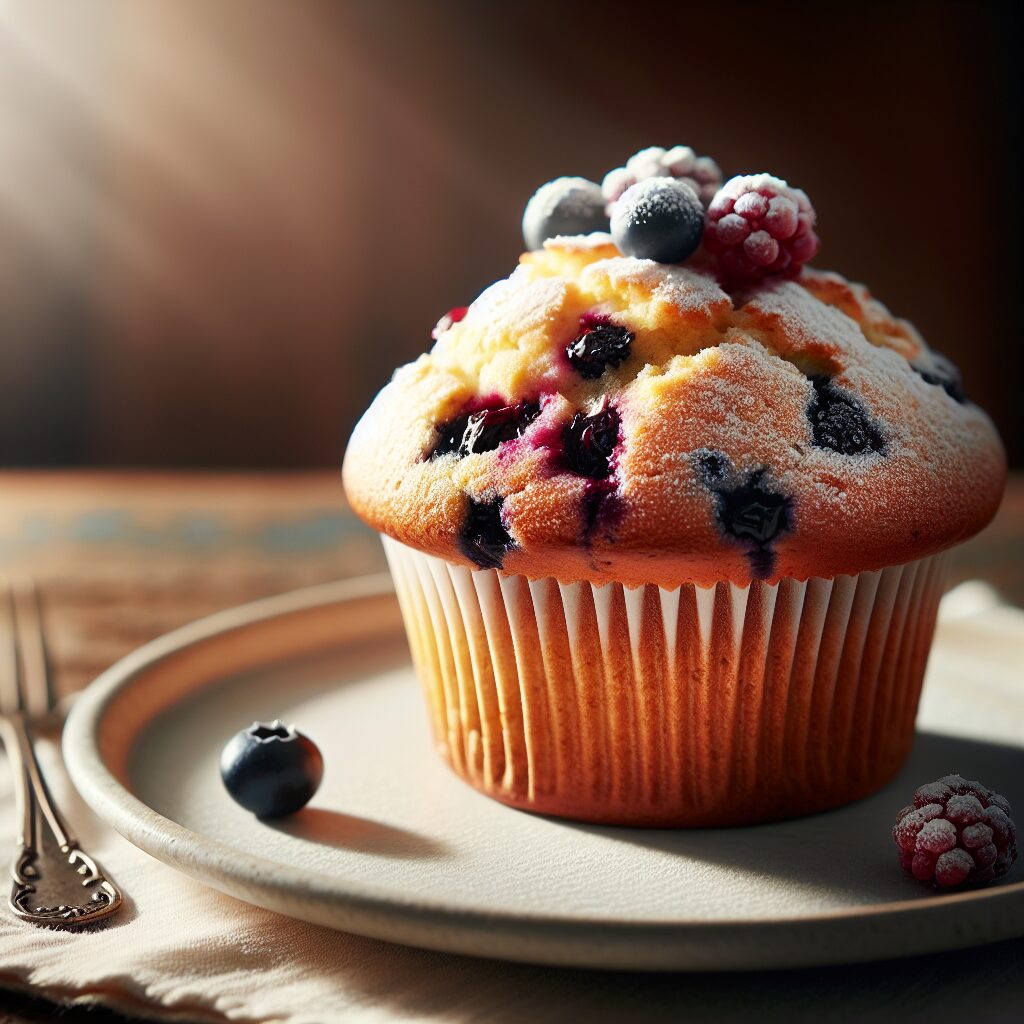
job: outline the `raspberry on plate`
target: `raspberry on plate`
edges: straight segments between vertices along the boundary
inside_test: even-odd
[[[767,174],[750,176],[738,176],[729,180],[714,197],[707,210],[704,237],[704,248],[715,258],[723,279],[734,282],[754,282],[767,276],[783,274],[795,275],[803,264],[814,257],[820,245],[814,230],[816,214],[807,196],[802,190],[791,187],[783,180]]]
[[[979,782],[969,781],[958,775],[948,775],[937,781],[920,787],[915,793],[913,803],[900,811],[892,831],[902,867],[920,881],[929,882],[940,889],[966,885],[984,885],[1006,874],[1017,857],[1015,825],[1009,816],[1010,806],[1007,800]]]

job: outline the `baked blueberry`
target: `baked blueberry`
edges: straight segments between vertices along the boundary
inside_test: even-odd
[[[524,213],[522,225],[524,241],[529,250],[541,249],[545,239],[565,235],[575,235],[608,230],[609,223],[605,208],[605,202],[600,185],[581,177],[561,177],[542,185],[528,202]]]
[[[766,472],[762,469],[753,473],[744,482],[733,488],[722,488],[717,491],[718,507],[717,516],[724,532],[741,540],[747,540],[758,546],[766,545],[782,532],[789,528],[791,501],[787,496],[771,489],[764,484]]]
[[[502,443],[520,436],[531,422],[540,414],[540,403],[524,401],[511,405],[462,413],[439,426],[437,438],[427,458],[432,459],[448,454],[455,454],[460,457],[471,454],[494,450]]]
[[[459,538],[459,549],[479,567],[485,569],[501,568],[505,556],[515,545],[502,520],[503,497],[497,496],[480,500],[469,496],[465,519]]]
[[[815,376],[810,378],[814,390],[806,411],[812,429],[814,445],[850,456],[871,452],[880,453],[885,450],[885,441],[880,429],[856,396],[838,387],[830,377]]]
[[[617,367],[628,357],[635,334],[626,328],[605,320],[582,318],[581,323],[582,330],[566,347],[566,356],[573,367],[584,379],[596,379],[603,375],[608,366]]]
[[[279,719],[271,723],[256,722],[230,739],[223,749],[220,760],[220,773],[226,789],[236,802],[260,818],[278,817],[293,813],[305,805],[318,790],[323,774],[323,759],[317,746],[293,726],[285,726]]]
[[[455,417],[437,426],[437,434],[434,444],[426,456],[428,460],[450,454],[463,455],[462,446],[472,413],[461,413]]]
[[[717,483],[725,478],[731,469],[731,465],[727,457],[721,452],[706,449],[702,449],[692,453],[692,461],[702,481],[708,488],[714,490]]]
[[[627,189],[617,201],[612,211],[611,232],[616,245],[626,255],[654,260],[661,263],[677,263],[686,260],[699,246],[704,231],[704,207],[692,187],[677,179],[664,177],[643,180]]]
[[[961,373],[954,363],[942,354],[932,351],[928,363],[911,363],[912,367],[926,383],[943,388],[950,397],[960,404],[965,404],[967,400],[965,395]]]
[[[763,467],[746,474],[734,470],[727,456],[723,453],[707,449],[693,451],[691,458],[699,479],[715,496],[715,518],[722,534],[744,545],[752,573],[758,579],[771,577],[776,559],[771,544],[775,539],[793,529],[793,500],[769,480],[767,469]]]
[[[562,438],[565,461],[570,471],[594,479],[603,479],[611,473],[610,461],[619,440],[620,417],[614,407],[608,405],[592,415],[577,413],[563,430]]]
[[[539,404],[534,402],[520,402],[515,404],[487,410],[471,416],[463,440],[463,452],[467,454],[495,450],[501,443],[519,437],[540,412]]]

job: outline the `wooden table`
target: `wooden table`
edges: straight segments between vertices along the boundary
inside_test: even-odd
[[[328,580],[379,571],[386,566],[376,536],[347,510],[338,472],[263,475],[37,474],[0,474],[0,572],[32,574],[43,594],[46,623],[60,690],[66,693],[84,686],[103,669],[145,641],[203,615],[253,599]]]
[[[385,565],[378,541],[345,507],[339,474],[207,475],[0,473],[0,572],[30,574],[38,581],[59,688],[65,695],[83,686],[110,663],[150,638],[219,608],[296,587],[382,569]],[[671,979],[509,966],[511,974],[544,974],[568,1009],[574,985],[607,990],[610,1020],[635,992],[642,1019],[670,1017],[698,1006],[716,1006],[719,1020],[740,1019],[725,993],[749,1007],[762,1006],[767,1020],[775,1010],[828,1018],[834,988],[864,1013],[879,1007],[879,999],[912,1015],[924,991],[952,1016],[957,1005],[966,1009],[984,986],[992,1016],[971,1016],[972,1021],[1024,1019],[1024,944],[1023,940],[990,948],[881,966],[741,976],[736,979],[695,978]],[[954,578],[982,578],[994,584],[1007,600],[1024,607],[1024,474],[1012,478],[1001,512],[988,529],[956,552]],[[54,1007],[44,1001],[19,999],[0,992],[0,1023],[48,1019]],[[504,1020],[500,1006],[483,1002],[473,1020]],[[75,1011],[67,1020],[120,1020],[102,1012]],[[869,969],[880,982],[874,995],[862,980]],[[694,993],[695,1004],[679,998],[686,990]],[[949,979],[960,976],[964,986],[952,986]]]

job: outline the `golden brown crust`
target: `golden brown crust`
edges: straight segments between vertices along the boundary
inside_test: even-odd
[[[915,560],[950,546],[980,530],[996,511],[1005,478],[1005,456],[992,424],[978,407],[957,400],[913,367],[931,366],[932,353],[910,325],[895,318],[862,287],[833,274],[805,269],[801,277],[729,295],[701,265],[671,266],[623,257],[603,237],[549,241],[542,252],[525,254],[513,276],[487,289],[429,353],[398,370],[357,426],[346,454],[343,479],[354,509],[375,528],[413,547],[468,565],[460,540],[470,502],[502,498],[501,519],[514,545],[503,555],[502,568],[534,578],[669,586],[849,574]],[[520,437],[490,451],[428,458],[441,426],[474,401],[541,401],[541,412]],[[592,479],[567,471],[557,452],[560,433],[576,412],[590,413],[609,402],[621,417],[620,440],[608,481],[596,490]],[[848,455],[816,443],[808,411],[816,401],[815,379],[858,405],[878,434],[877,449]],[[563,355],[585,315],[608,317],[636,334],[627,360],[595,380],[583,379]],[[783,506],[766,541],[756,542],[726,524],[753,492]]]

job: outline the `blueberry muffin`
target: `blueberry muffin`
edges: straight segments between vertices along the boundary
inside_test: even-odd
[[[899,769],[908,749],[949,548],[983,528],[999,504],[1005,475],[1004,453],[989,418],[966,398],[957,370],[859,285],[804,265],[818,250],[814,210],[805,194],[766,174],[721,180],[714,162],[677,147],[647,150],[597,183],[561,178],[538,191],[523,220],[529,250],[514,273],[441,321],[432,350],[396,372],[353,432],[343,470],[354,510],[383,534],[439,750],[457,773],[483,792],[516,807],[593,821],[670,826],[731,824],[800,814],[845,802],[879,788]]]

